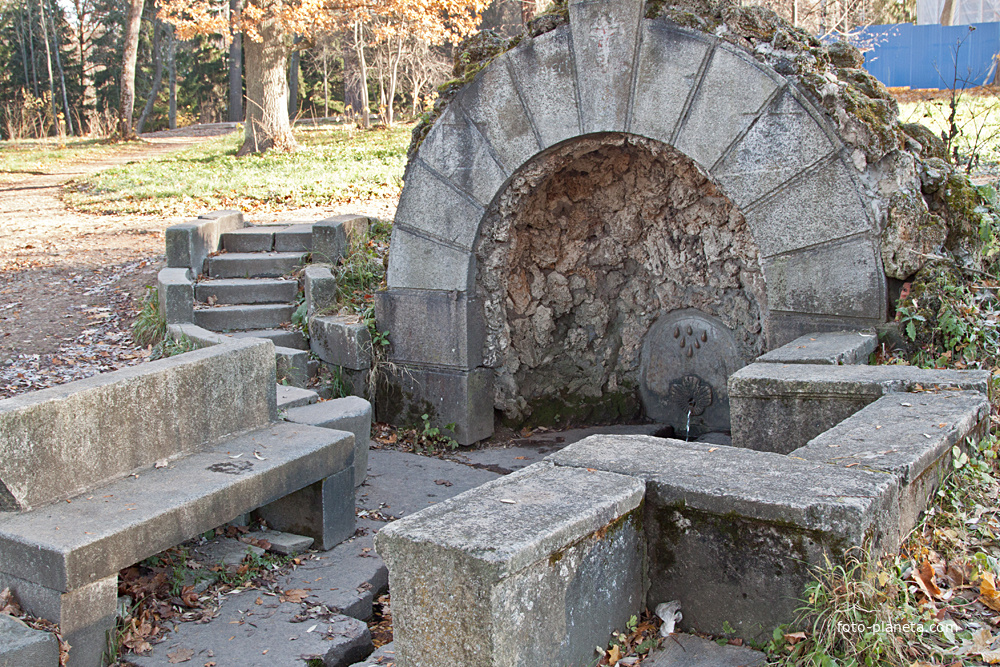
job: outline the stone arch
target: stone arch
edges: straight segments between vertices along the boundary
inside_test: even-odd
[[[410,163],[393,230],[386,291],[379,295],[379,326],[390,331],[393,360],[411,369],[396,393],[415,410],[434,409],[442,422],[456,422],[460,442],[471,443],[492,433],[491,373],[482,364],[482,307],[475,294],[476,263],[474,249],[486,211],[525,163],[558,143],[594,133],[628,133],[676,147],[710,176],[743,213],[759,249],[769,308],[766,325],[767,346],[773,348],[809,331],[870,327],[885,320],[886,290],[878,243],[880,232],[848,151],[820,110],[790,81],[736,46],[661,19],[644,19],[642,3],[635,0],[569,0],[569,23],[530,39],[495,59],[448,104]],[[401,418],[399,401],[388,401],[386,418]]]

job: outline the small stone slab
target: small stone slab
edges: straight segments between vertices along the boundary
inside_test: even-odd
[[[343,397],[287,410],[284,417],[287,421],[325,428],[351,432],[354,436],[354,445],[355,485],[360,486],[366,477],[370,443],[372,416],[372,405],[366,400],[356,396]]]
[[[622,627],[643,603],[643,536],[637,520],[646,485],[641,480],[604,472],[555,467],[541,462],[388,525],[375,536],[376,548],[390,569],[395,644],[400,664],[441,667],[522,664],[584,664],[593,658],[593,646],[606,644],[613,628]]]
[[[944,477],[951,469],[951,453],[953,445],[964,447],[968,438],[976,442],[988,431],[990,404],[986,396],[977,392],[952,391],[935,393],[927,392],[885,395],[789,455],[812,461],[820,461],[841,467],[860,467],[894,474],[900,483],[900,534],[906,534],[915,526],[920,514],[925,510]]]
[[[606,471],[646,480],[644,525],[649,551],[649,605],[679,599],[683,614],[682,629],[724,635],[728,622],[744,640],[764,640],[777,625],[794,620],[804,585],[812,580],[810,566],[822,566],[828,557],[836,562],[851,546],[868,546],[875,555],[898,547],[898,485],[893,475],[854,468],[846,469],[776,454],[730,447],[650,437],[594,435],[547,457],[559,466]]]
[[[269,542],[271,546],[268,550],[281,555],[295,555],[305,552],[314,544],[314,538],[278,531],[268,530],[260,532],[259,537]]]
[[[369,218],[361,215],[346,214],[332,217],[315,223],[312,227],[312,235],[311,248],[314,261],[326,263],[336,263],[341,256],[346,256],[351,240],[362,236],[367,233],[369,225]]]
[[[972,390],[988,395],[990,373],[986,371],[929,370],[906,366],[890,366],[754,363],[733,374],[729,380],[729,388],[733,441],[735,446],[787,454],[849,417],[856,412],[886,394],[921,390],[948,389]]]
[[[878,348],[878,337],[873,333],[866,333],[854,331],[814,333],[801,337],[781,347],[771,351],[757,358],[757,362],[796,364],[849,365],[866,364],[869,356]]]
[[[290,329],[253,329],[244,331],[236,331],[225,334],[233,339],[260,338],[271,340],[276,347],[282,347],[300,350],[308,350],[308,345],[304,336],[301,331]]]
[[[208,623],[180,623],[147,655],[128,654],[127,659],[141,667],[178,664],[178,657],[192,654],[189,664],[198,665],[213,661],[219,665],[238,665],[242,667],[304,667],[307,660],[320,660],[326,667],[346,667],[370,654],[373,648],[368,627],[356,619],[338,615],[292,623],[292,619],[303,611],[303,604],[281,601],[279,597],[255,589],[226,598],[218,616]]]
[[[190,554],[191,559],[208,566],[221,564],[226,568],[240,565],[249,553],[260,556],[266,553],[264,549],[245,543],[233,538],[223,537],[217,537],[203,544],[193,547]]]
[[[317,313],[325,311],[336,306],[337,300],[337,282],[329,266],[323,265],[307,265],[304,270],[304,293],[307,306],[307,311],[310,317]]]
[[[275,346],[276,374],[277,381],[304,388],[309,378],[309,353],[305,350]]]
[[[766,664],[766,656],[762,653],[749,648],[729,645],[721,645],[708,639],[683,633],[674,633],[662,643],[661,648],[653,650],[643,662],[646,667],[759,667]]]
[[[372,618],[374,600],[388,590],[388,571],[384,563],[375,551],[372,534],[366,534],[346,541],[327,551],[305,561],[292,572],[281,580],[280,585],[287,589],[302,589],[310,592],[309,603],[319,602],[334,612],[362,620]]]
[[[53,634],[31,628],[18,619],[4,614],[0,614],[0,665],[15,667],[21,666],[56,667],[59,663],[59,647],[58,642]]]
[[[313,404],[318,401],[318,395],[316,392],[298,387],[276,384],[277,406],[279,410],[284,410]]]
[[[194,282],[189,269],[185,268],[164,268],[159,271],[157,278],[157,291],[159,310],[161,315],[168,324],[175,323],[188,323],[193,321],[194,291]]]

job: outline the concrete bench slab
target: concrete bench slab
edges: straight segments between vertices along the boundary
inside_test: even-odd
[[[290,422],[350,432],[354,434],[354,445],[355,485],[360,486],[365,480],[367,469],[372,419],[372,406],[367,400],[354,396],[319,402],[309,405],[288,409],[283,417]]]
[[[794,620],[804,585],[811,580],[810,567],[841,558],[851,546],[867,546],[875,555],[898,546],[898,489],[895,477],[884,473],[841,468],[766,452],[642,436],[592,436],[547,457],[558,466],[606,471],[646,481],[644,521],[649,553],[649,607],[671,600],[681,601],[682,629],[721,635],[727,622],[741,638],[759,640],[768,639],[774,626]]]
[[[815,333],[804,336],[757,358],[756,362],[801,364],[846,365],[866,364],[869,356],[877,349],[878,339],[875,334],[852,331]]]
[[[393,600],[394,642],[399,664],[440,667],[476,667],[486,665],[542,665],[585,664],[594,658],[594,645],[605,645],[613,628],[622,627],[644,604],[643,571],[645,552],[639,518],[644,486],[640,480],[604,472],[557,468],[542,462],[460,495],[386,526],[375,536],[376,548],[388,566]]]
[[[238,304],[283,303],[294,301],[298,292],[298,281],[278,278],[265,279],[228,278],[230,279],[201,280],[195,286],[195,297],[200,302],[207,303],[211,297],[219,304]]]
[[[952,446],[964,446],[968,438],[976,442],[988,432],[990,404],[986,396],[977,392],[949,391],[936,393],[925,392],[884,396],[790,454],[809,461],[818,461],[842,467],[858,467],[891,473],[897,477],[900,487],[900,534],[905,535],[913,528],[945,476],[951,470]]]
[[[937,389],[973,390],[988,396],[990,377],[989,371],[930,370],[907,366],[885,366],[754,363],[734,373],[729,380],[733,444],[739,447],[787,454],[803,445],[885,394]]]

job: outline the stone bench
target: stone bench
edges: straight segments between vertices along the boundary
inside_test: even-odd
[[[784,454],[792,452],[886,394],[936,389],[970,390],[989,395],[990,372],[984,371],[929,370],[906,366],[828,365],[792,363],[766,363],[756,362],[732,374],[728,382],[733,442],[735,446]]]
[[[609,472],[643,480],[646,488],[643,523],[648,552],[649,608],[670,600],[680,600],[684,629],[720,635],[729,633],[727,622],[741,638],[767,640],[776,626],[794,619],[805,584],[811,581],[810,567],[841,559],[848,548],[864,546],[877,555],[898,547],[898,486],[894,475],[857,469],[846,469],[767,452],[643,436],[594,435],[547,457],[557,465]]]
[[[632,614],[639,614],[644,602],[643,564],[646,555],[641,530],[642,481],[605,472],[553,467],[551,463],[541,462],[466,492],[382,528],[376,535],[376,547],[389,569],[397,664],[413,667],[464,667],[494,665],[582,665],[595,663],[595,645],[606,645],[613,628],[623,629]]]
[[[954,446],[964,447],[969,438],[977,443],[989,430],[990,403],[983,393],[965,391],[946,391],[887,395],[874,402],[793,452],[788,456],[850,468],[856,467],[886,472],[896,476],[900,487],[899,501],[900,535],[906,535],[915,527],[921,513],[929,505],[934,493],[952,467],[952,450]]]
[[[27,612],[58,623],[70,645],[70,666],[100,665],[116,612],[118,570],[254,510],[275,529],[309,535],[325,550],[354,533],[353,433],[276,421],[274,349],[270,341],[248,340],[231,342],[2,401],[0,405],[0,587],[10,586]]]

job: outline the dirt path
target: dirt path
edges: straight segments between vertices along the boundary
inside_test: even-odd
[[[101,160],[60,164],[46,174],[28,174],[12,183],[0,183],[0,399],[141,362],[149,352],[134,346],[129,327],[147,285],[155,285],[156,274],[164,264],[164,229],[185,219],[144,216],[95,215],[66,210],[60,195],[67,181],[127,162],[154,158],[234,130],[231,123],[194,126],[143,135],[146,144],[132,144]],[[341,213],[358,213],[385,219],[394,218],[396,201],[385,199],[321,208],[286,210],[249,219],[256,223],[284,220],[315,220]]]
[[[179,219],[90,215],[67,210],[61,199],[62,186],[70,180],[130,161],[149,159],[194,145],[208,138],[233,131],[233,124],[214,124],[144,135],[145,144],[131,144],[110,156],[91,162],[58,164],[50,173],[26,175],[13,183],[0,185],[0,398],[116,368],[142,359],[127,333],[127,325],[145,285],[155,284],[155,275],[162,263],[164,229]]]

